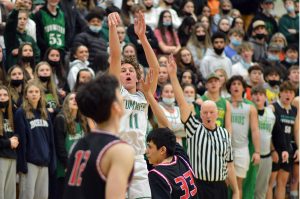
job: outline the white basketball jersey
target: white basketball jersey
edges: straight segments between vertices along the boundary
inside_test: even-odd
[[[121,120],[120,129],[120,138],[125,141],[133,147],[136,155],[144,155],[146,148],[145,141],[147,128],[148,112],[148,104],[145,97],[143,93],[139,91],[134,94],[129,93],[122,85],[121,90],[121,94],[123,97],[125,113]]]

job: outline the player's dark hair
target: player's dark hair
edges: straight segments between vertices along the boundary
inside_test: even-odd
[[[231,77],[226,83],[226,88],[228,92],[229,93],[231,94],[230,90],[231,84],[235,81],[239,81],[243,84],[242,85],[245,92],[247,85],[245,81],[241,75],[235,75]]]
[[[263,74],[263,69],[260,65],[256,64],[252,65],[251,67],[249,67],[248,71],[249,75],[252,71],[257,71],[258,70],[262,72]]]
[[[296,89],[295,88],[290,81],[285,81],[281,83],[280,88],[279,87],[280,92],[287,91],[294,91],[292,92],[296,93]]]
[[[260,85],[253,87],[251,90],[251,95],[253,95],[259,93],[266,95],[266,89],[261,85]]]
[[[92,80],[80,87],[76,96],[76,101],[80,110],[82,114],[93,119],[95,122],[100,123],[106,121],[110,118],[111,112],[110,112],[112,104],[117,98],[116,95],[116,90],[119,86],[118,80],[114,76],[108,75],[102,75]]]
[[[168,128],[159,128],[152,130],[148,135],[146,140],[147,142],[151,142],[151,141],[156,145],[157,149],[159,149],[164,146],[166,147],[167,151],[167,157],[174,155],[175,151],[176,142],[176,138],[173,131],[172,131]]]

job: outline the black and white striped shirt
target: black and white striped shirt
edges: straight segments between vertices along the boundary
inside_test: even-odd
[[[190,115],[188,119],[185,124],[187,134],[188,156],[189,154],[191,164],[195,172],[196,178],[205,181],[224,181],[227,176],[227,162],[231,162],[233,161],[231,141],[230,135],[225,128],[220,127],[216,127],[214,130],[210,130],[204,127],[194,116]]]

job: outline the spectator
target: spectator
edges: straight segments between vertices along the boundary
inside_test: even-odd
[[[270,41],[270,45],[272,43],[278,44],[277,45],[281,48],[279,56],[279,60],[282,61],[285,59],[285,55],[284,50],[288,44],[286,39],[284,35],[283,34],[278,32],[279,33],[275,33],[272,37]]]
[[[161,95],[162,88],[169,80],[168,72],[166,66],[167,65],[164,65],[160,64],[159,70],[158,81],[156,90],[155,95],[157,99],[159,99]]]
[[[79,71],[77,75],[76,80],[73,91],[71,92],[77,92],[81,85],[82,85],[92,80],[94,76],[93,76],[92,72],[88,69],[85,68],[80,70]]]
[[[47,112],[43,90],[38,82],[32,81],[25,87],[24,94],[24,100],[21,108],[17,110],[14,117],[15,131],[18,134],[20,145],[17,152],[17,170],[20,174],[20,198],[33,198],[37,197],[43,199],[49,198],[48,197],[49,176],[55,172],[56,164],[55,150],[53,133],[53,129],[50,117]]]
[[[187,84],[197,85],[196,84],[195,80],[195,76],[193,72],[194,71],[189,70],[191,69],[187,69],[183,71],[179,79],[180,81],[180,83],[182,87]]]
[[[19,139],[17,135],[14,130],[13,116],[11,96],[7,87],[0,85],[0,112],[1,110],[0,117],[1,124],[0,137],[0,165],[1,163],[0,170],[1,168],[0,177],[1,182],[0,189],[0,197],[4,199],[5,198],[16,198],[16,162],[17,156],[16,149],[19,144]]]
[[[83,45],[87,47],[89,51],[89,56],[88,60],[90,65],[94,66],[94,60],[98,58],[108,57],[107,50],[107,46],[106,42],[103,38],[101,33],[103,20],[103,11],[98,9],[93,9],[87,14],[86,19],[88,22],[88,28],[87,28],[81,33],[77,35],[76,36],[73,43],[73,47],[75,47],[79,45]],[[92,69],[97,73],[99,71],[99,67],[93,67]]]
[[[201,15],[205,16],[209,18],[211,15],[211,10],[209,6],[208,5],[204,5],[201,12]]]
[[[192,113],[195,118],[200,119],[200,105],[199,105],[202,100],[199,98],[198,98],[195,86],[192,84],[184,84],[182,90],[183,88],[183,92],[186,102],[194,107]]]
[[[45,52],[49,47],[53,47],[59,49],[63,58],[65,54],[66,42],[67,41],[66,34],[66,19],[63,11],[58,5],[59,1],[55,0],[47,0],[45,4],[33,17],[36,24],[37,34],[37,43],[41,51],[41,55],[44,56]]]
[[[296,13],[295,11],[295,7],[294,0],[284,0],[284,6],[287,11],[287,13],[282,16],[279,21],[279,31],[284,34],[288,42],[288,44],[299,44],[299,17]]]
[[[5,7],[4,3],[1,2],[0,5],[1,18],[0,21],[0,46],[1,44],[3,51],[4,49],[4,53],[5,53],[5,49],[4,34],[5,28],[7,21],[9,12],[7,8]]]
[[[213,18],[212,29],[213,33],[217,31],[219,22],[222,19],[220,18],[225,18],[229,20],[229,25],[231,26],[233,18],[230,16],[232,8],[232,4],[231,4],[230,0],[222,0],[224,1],[220,1],[219,13],[213,16]]]
[[[178,36],[181,46],[186,46],[189,39],[191,35],[193,27],[196,23],[192,16],[188,16],[184,18],[182,24],[179,26],[178,31]]]
[[[49,48],[48,48],[46,52],[43,60],[47,62],[51,67],[54,78],[54,80],[57,85],[58,90],[58,94],[61,99],[64,99],[68,92],[70,92],[70,89],[67,82],[66,75],[67,73],[64,68],[62,64],[61,58],[59,50],[51,47]]]
[[[22,44],[21,44],[18,50],[19,54],[18,55],[18,63],[23,69],[25,73],[25,79],[28,80],[33,79],[34,77],[35,64],[35,60],[33,48],[31,44],[29,43],[24,43]]]
[[[280,73],[277,68],[269,68],[265,70],[264,71],[264,78],[265,82],[264,87],[266,90],[267,99],[268,104],[271,104],[277,101],[278,99],[279,91],[279,87],[281,83],[280,79],[281,79]]]
[[[156,28],[154,32],[154,33],[158,41],[158,43],[161,53],[169,55],[170,54],[177,54],[181,47],[177,34],[173,28],[173,20],[171,14],[169,10],[165,10],[160,13],[157,30]],[[169,1],[174,1],[172,0],[166,0]]]
[[[95,2],[94,0],[90,0],[84,1],[80,0],[76,0],[76,7],[79,13],[84,17],[93,9],[96,7]]]
[[[87,47],[83,45],[79,45],[79,46],[73,48],[72,53],[72,61],[70,64],[70,70],[68,74],[68,78],[67,78],[70,89],[72,91],[75,85],[77,75],[80,69],[86,68],[87,69],[92,73],[93,77],[95,76],[94,70],[88,67],[89,63],[88,60],[87,62],[89,56],[89,52]]]
[[[198,22],[202,25],[209,34],[210,37],[212,31],[211,30],[211,25],[210,18],[204,15],[200,15],[198,18]]]
[[[225,70],[221,68],[215,70],[216,75],[218,75],[220,80],[220,97],[225,98],[225,99],[230,98],[231,95],[228,92],[226,88],[226,83],[228,79],[228,78],[227,74]]]
[[[300,78],[299,73],[299,65],[294,65],[290,67],[288,71],[288,79],[295,89],[295,96],[299,96],[299,76]]]
[[[288,69],[293,65],[299,65],[299,51],[298,47],[295,44],[289,45],[284,49],[285,51],[285,60],[280,63],[284,65],[286,69]]]
[[[252,88],[256,87],[262,84],[263,82],[263,71],[262,67],[257,64],[253,64],[248,70],[249,78],[247,80],[247,85],[245,93],[245,98],[251,101],[252,100],[252,96],[251,92]]]
[[[121,15],[123,20],[123,24],[127,27],[132,23],[133,23],[133,13],[131,11],[132,6],[136,3],[135,2],[134,0],[122,0]]]
[[[197,19],[195,12],[195,8],[194,1],[192,0],[185,0],[187,1],[183,1],[181,4],[179,11],[180,14],[179,15],[181,18],[183,24],[183,19],[190,16],[191,17],[193,18],[196,23]]]
[[[250,38],[249,39],[249,43],[250,41],[253,45],[254,49],[254,54],[253,61],[257,62],[267,57],[267,38],[268,34],[266,29],[266,25],[264,21],[260,20],[256,20],[252,25],[252,29],[250,30],[253,30]]]
[[[187,48],[191,51],[196,67],[200,68],[200,65],[203,58],[205,54],[207,49],[211,46],[211,42],[210,37],[208,31],[206,31],[204,26],[202,24],[198,23],[196,23],[194,27],[188,42],[187,44]]]
[[[126,29],[124,25],[120,25],[118,26],[117,27],[117,32],[120,43],[120,46],[123,50],[123,48],[128,42],[125,41],[126,36],[127,38]],[[107,52],[109,52],[109,48],[108,46]]]
[[[238,48],[242,43],[244,37],[244,33],[242,29],[231,29],[228,34],[229,39],[230,43],[225,47],[224,51],[226,56],[234,63],[238,62],[240,58],[239,57],[237,52],[238,50]],[[251,58],[252,60],[252,57]]]
[[[0,84],[5,85],[7,85],[7,79],[6,72],[4,64],[4,50],[1,46],[0,44]]]
[[[219,21],[218,26],[216,27],[218,27],[217,31],[222,32],[225,34],[226,34],[226,36],[228,35],[230,28],[230,21],[226,18],[221,18]]]
[[[144,5],[146,9],[144,13],[145,19],[146,24],[151,27],[152,30],[154,31],[157,26],[158,18],[159,14],[156,7],[153,6],[154,3],[153,0],[142,0],[142,4]]]
[[[240,29],[244,31],[245,31],[245,26],[244,21],[242,17],[237,17],[235,18],[234,18],[231,25],[231,29],[236,28]]]
[[[56,146],[57,165],[56,175],[57,179],[57,199],[61,199],[64,192],[64,185],[65,177],[67,166],[68,157],[73,145],[89,131],[88,129],[86,117],[83,116],[78,109],[78,107],[75,99],[76,93],[71,93],[66,96],[63,104],[61,112],[56,116],[54,123],[54,135]]]
[[[161,6],[157,8],[157,10],[160,17],[162,12],[167,10],[170,14],[172,20],[172,24],[175,29],[179,29],[178,28],[181,24],[182,23],[179,17],[178,16],[177,12],[172,8],[172,6],[175,0],[166,0],[162,1],[162,2]],[[160,18],[159,21],[161,21]],[[158,27],[159,29],[159,24]]]
[[[16,65],[13,65],[8,71],[7,78],[8,82],[8,86],[9,92],[10,93],[13,106],[13,110],[14,112],[22,105],[23,101],[23,92],[26,85],[25,74],[23,70],[20,66]]]
[[[212,37],[212,41],[213,49],[208,49],[202,61],[201,68],[200,66],[200,71],[205,79],[207,78],[209,74],[213,72],[217,69],[219,68],[223,68],[226,72],[229,78],[230,76],[231,78],[232,71],[231,73],[232,64],[229,58],[226,57],[223,51],[224,51],[225,46],[226,42],[226,36],[224,33],[220,32],[216,32]]]

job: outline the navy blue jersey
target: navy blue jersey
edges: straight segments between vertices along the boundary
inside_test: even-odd
[[[69,162],[66,176],[65,187],[64,199],[105,199],[105,192],[106,178],[101,171],[100,164],[102,158],[106,151],[112,146],[123,142],[117,137],[113,135],[101,132],[93,132],[80,139],[73,149],[69,159]]]

